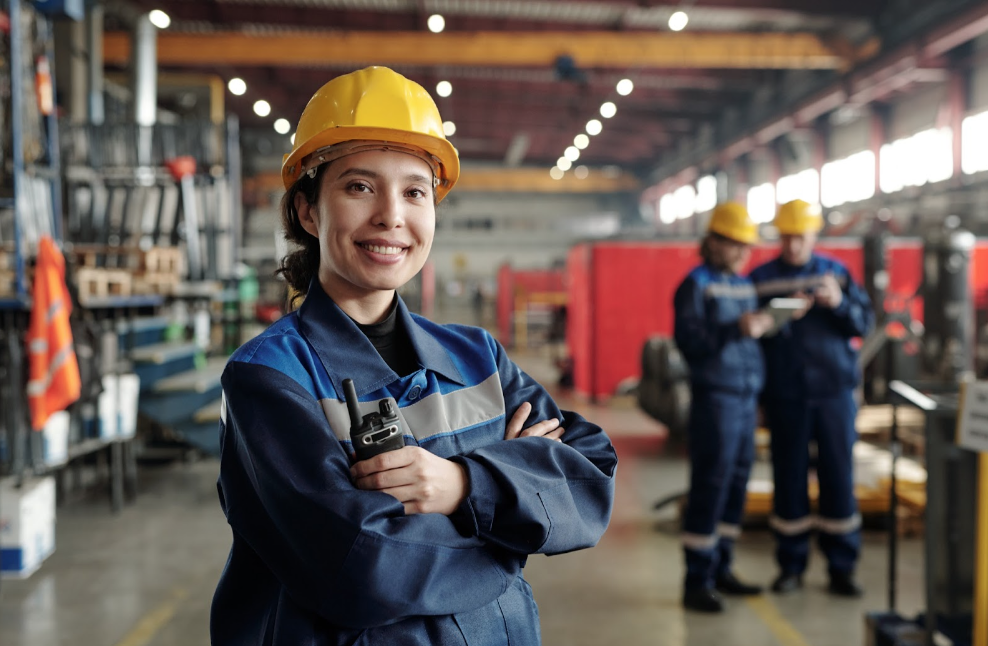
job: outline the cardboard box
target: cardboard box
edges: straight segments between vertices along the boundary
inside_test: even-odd
[[[68,440],[70,424],[70,415],[65,410],[51,414],[42,431],[43,455],[43,461],[46,466],[59,466],[68,461]]]
[[[55,548],[55,482],[53,476],[25,479],[21,487],[15,487],[15,478],[0,479],[0,576],[7,578],[27,578],[37,570],[45,559],[52,554]]]

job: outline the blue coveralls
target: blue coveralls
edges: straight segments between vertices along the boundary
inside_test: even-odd
[[[320,646],[357,644],[536,646],[540,642],[538,611],[521,571],[529,554],[566,552],[594,545],[605,530],[612,509],[616,455],[604,431],[576,414],[560,411],[542,387],[519,369],[486,331],[473,327],[436,324],[410,313],[399,299],[397,314],[422,368],[403,378],[390,369],[367,338],[314,281],[302,306],[233,353],[222,378],[225,403],[221,425],[220,501],[233,533],[233,546],[210,609],[213,646]],[[350,478],[350,424],[341,383],[353,378],[362,414],[377,411],[380,399],[391,398],[402,420],[406,442],[462,464],[469,477],[469,494],[455,514],[405,514],[402,503],[384,492],[357,490]],[[537,437],[503,440],[506,422],[523,401],[534,406],[526,425],[556,416],[566,429],[561,443]]]
[[[738,322],[743,313],[756,309],[756,295],[751,280],[719,271],[707,263],[694,269],[678,288],[674,298],[676,343],[689,365],[692,390],[688,445],[691,467],[691,484],[683,525],[683,541],[686,563],[685,588],[708,588],[713,586],[715,577],[730,570],[734,541],[740,533],[740,523],[745,503],[747,483],[753,458],[758,395],[764,382],[763,358],[758,342],[741,334]]]
[[[855,419],[857,407],[852,393],[860,380],[856,352],[849,340],[868,334],[875,320],[867,294],[854,282],[845,266],[833,259],[813,253],[807,265],[796,268],[776,258],[751,272],[762,305],[775,297],[788,296],[800,291],[811,294],[825,274],[833,274],[842,287],[843,298],[836,310],[814,305],[802,319],[785,324],[778,334],[762,339],[767,369],[767,381],[762,400],[767,423],[771,431],[774,480],[774,505],[770,523],[777,537],[777,561],[784,574],[801,574],[807,567],[810,531],[816,529],[831,572],[850,573],[854,568],[861,548],[860,519],[853,487],[853,446],[856,439]],[[819,514],[811,514],[807,488],[810,440],[817,442],[816,468],[819,485]]]

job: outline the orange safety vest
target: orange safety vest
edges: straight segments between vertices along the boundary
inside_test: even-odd
[[[41,238],[36,265],[32,295],[33,301],[27,340],[29,375],[27,389],[32,429],[42,430],[51,413],[63,410],[80,397],[81,383],[78,362],[74,350],[70,324],[71,302],[65,282],[65,260],[50,237]]]

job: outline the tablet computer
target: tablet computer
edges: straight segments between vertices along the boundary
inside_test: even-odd
[[[772,299],[768,302],[763,311],[767,313],[773,317],[776,329],[783,325],[791,319],[795,312],[806,308],[807,304],[806,300],[801,298],[783,298],[782,297]]]

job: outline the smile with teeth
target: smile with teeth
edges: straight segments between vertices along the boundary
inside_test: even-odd
[[[372,252],[385,255],[395,255],[405,250],[401,247],[360,244],[361,247]]]

